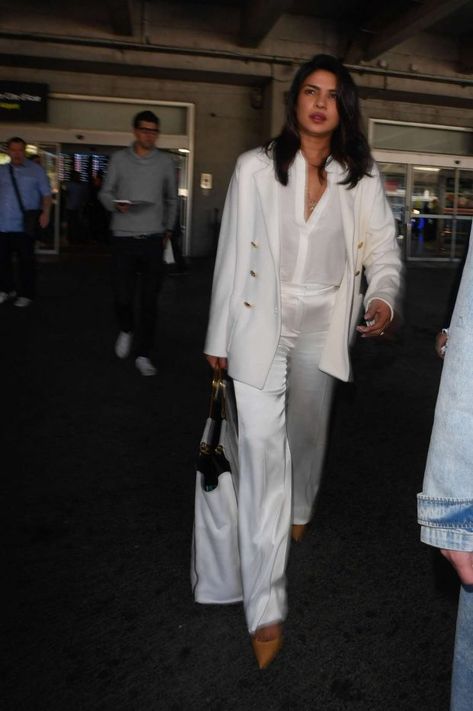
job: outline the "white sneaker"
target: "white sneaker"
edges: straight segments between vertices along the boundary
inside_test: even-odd
[[[21,308],[23,308],[27,307],[32,303],[32,299],[25,297],[19,296],[14,302],[14,306]]]
[[[115,353],[119,358],[123,359],[127,357],[130,353],[133,334],[130,332],[125,332],[121,331],[119,334],[115,344]]]
[[[143,356],[136,357],[135,363],[136,367],[143,376],[153,376],[157,374],[157,370],[148,358]]]

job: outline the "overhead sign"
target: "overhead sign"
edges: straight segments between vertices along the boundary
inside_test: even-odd
[[[21,122],[47,122],[47,109],[48,85],[40,83],[30,83],[6,81],[0,80],[0,121],[12,123]]]

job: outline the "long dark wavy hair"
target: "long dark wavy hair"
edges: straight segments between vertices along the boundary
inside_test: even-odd
[[[357,88],[349,72],[338,59],[330,55],[318,54],[300,67],[295,76],[288,94],[286,110],[286,121],[280,134],[266,143],[264,147],[268,155],[273,158],[276,177],[281,184],[288,185],[288,171],[301,144],[296,114],[297,100],[302,86],[307,77],[317,70],[329,71],[337,77],[337,105],[340,121],[331,138],[331,156],[346,169],[347,175],[341,183],[353,188],[364,175],[369,175],[373,162],[367,140],[361,128],[361,115]],[[323,172],[324,164],[318,169]]]

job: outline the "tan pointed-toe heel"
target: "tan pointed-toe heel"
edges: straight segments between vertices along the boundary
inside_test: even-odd
[[[307,530],[307,524],[293,524],[291,528],[291,537],[293,541],[297,542],[301,542],[305,535]]]
[[[261,641],[253,637],[251,639],[254,653],[260,669],[265,669],[272,662],[279,652],[282,646],[283,637],[281,632],[279,636],[274,639],[266,641]]]
[[[268,625],[268,628],[262,628],[255,633],[251,638],[251,642],[259,668],[264,669],[269,666],[280,650],[282,646],[282,624],[278,623],[273,625]],[[262,630],[267,629],[266,633],[272,633],[272,639],[258,639],[258,635],[264,637]]]

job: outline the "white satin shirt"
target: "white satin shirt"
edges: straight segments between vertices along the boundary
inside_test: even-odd
[[[278,184],[281,239],[280,279],[283,284],[339,286],[344,275],[346,263],[346,249],[339,195],[336,184],[340,177],[334,169],[333,163],[328,161],[326,168],[327,178],[327,186],[320,200],[306,222],[305,217],[305,205],[308,165],[300,150],[289,170],[288,186]]]

